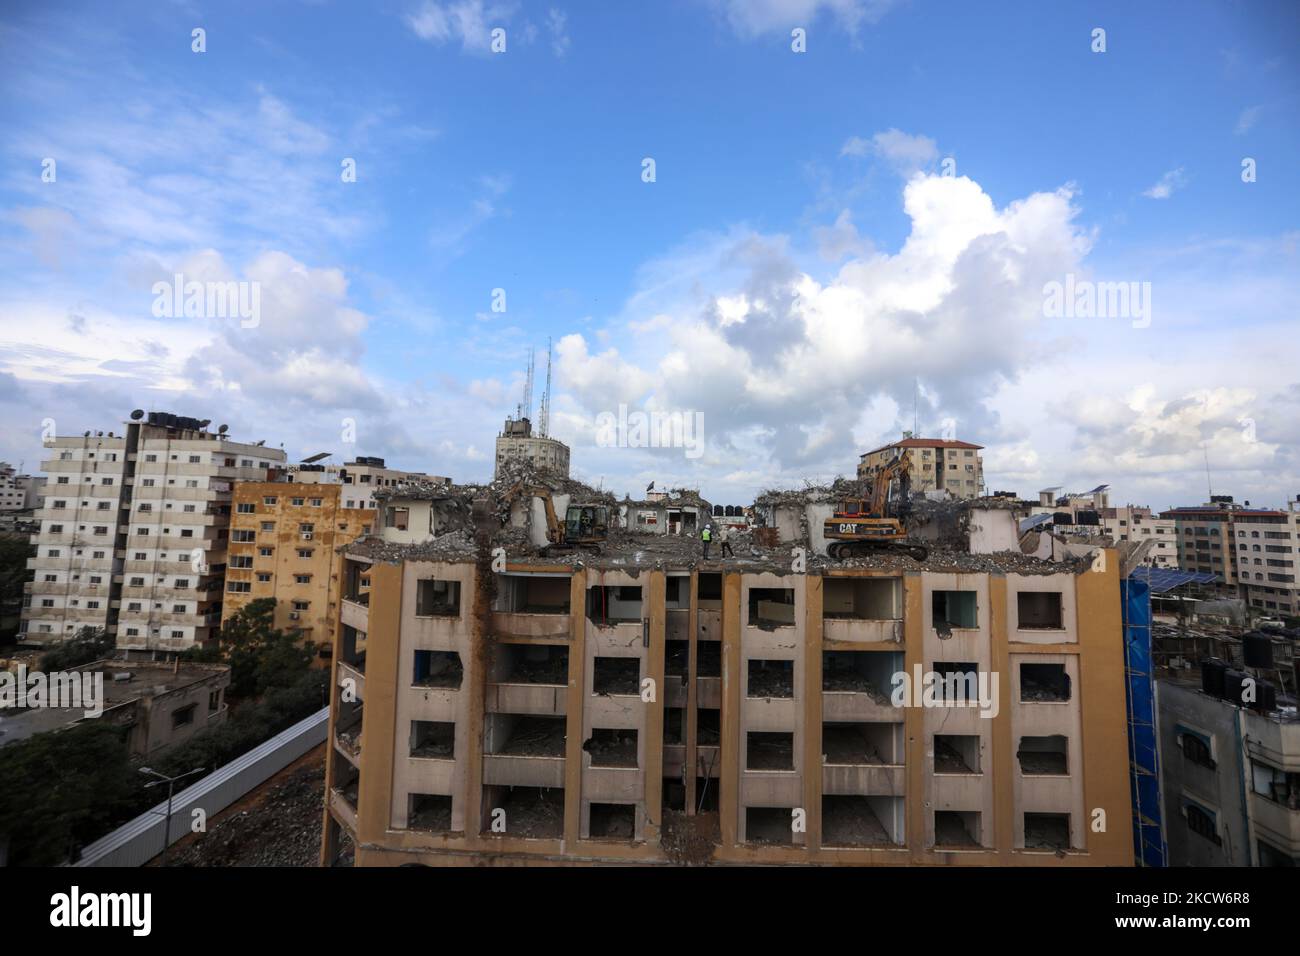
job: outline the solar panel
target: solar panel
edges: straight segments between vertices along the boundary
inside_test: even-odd
[[[1217,580],[1219,575],[1211,572],[1193,572],[1174,569],[1141,566],[1133,571],[1129,577],[1147,582],[1152,593],[1163,593],[1189,583],[1209,584]]]

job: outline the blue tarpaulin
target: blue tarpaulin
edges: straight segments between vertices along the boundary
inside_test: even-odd
[[[1163,867],[1167,865],[1167,848],[1163,834],[1160,794],[1160,772],[1157,746],[1151,635],[1151,585],[1136,574],[1120,582],[1125,649],[1131,790],[1136,861],[1139,866]]]

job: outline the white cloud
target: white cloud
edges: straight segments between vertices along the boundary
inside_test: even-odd
[[[877,133],[869,140],[854,136],[849,138],[841,149],[841,156],[865,157],[874,155],[882,158],[903,175],[907,175],[931,165],[939,156],[935,141],[926,136],[907,134],[895,128],[886,131]]]
[[[863,25],[872,25],[898,4],[898,0],[709,0],[739,35],[749,38],[772,32],[785,32],[795,27],[808,28],[824,12],[830,15],[840,26],[851,34],[855,34]]]
[[[440,45],[449,42],[459,42],[465,52],[486,53],[490,51],[492,29],[505,23],[514,5],[489,4],[479,0],[456,0],[452,2],[438,2],[426,0],[418,9],[406,16],[406,23],[420,39]]]
[[[1169,198],[1174,192],[1186,185],[1187,179],[1182,166],[1165,173],[1158,182],[1146,190],[1141,194],[1149,198],[1161,200]]]
[[[567,53],[570,46],[570,39],[567,33],[566,24],[567,17],[564,12],[556,8],[552,8],[548,11],[547,20],[547,25],[551,35],[551,44],[553,53],[557,57],[564,57]]]
[[[1243,135],[1255,126],[1264,107],[1256,105],[1243,110],[1239,117],[1235,130],[1236,135]]]

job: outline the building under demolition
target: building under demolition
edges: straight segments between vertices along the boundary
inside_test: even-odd
[[[925,561],[890,553],[831,562],[819,527],[840,487],[765,494],[754,507],[765,527],[730,536],[735,555],[702,557],[700,541],[600,519],[619,510],[613,498],[558,476],[511,475],[489,485],[395,489],[380,501],[378,533],[342,548],[322,859],[331,865],[346,830],[361,865],[651,863],[1112,865],[1132,865],[1119,557],[1115,549],[1049,549],[1046,559],[1022,551],[1015,510],[991,499],[925,504],[909,517],[911,531],[930,546]]]

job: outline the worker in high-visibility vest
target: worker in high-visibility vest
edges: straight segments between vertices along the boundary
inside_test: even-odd
[[[711,541],[712,539],[712,531],[711,526],[706,524],[701,531],[701,538],[703,546],[703,558],[708,561]]]

